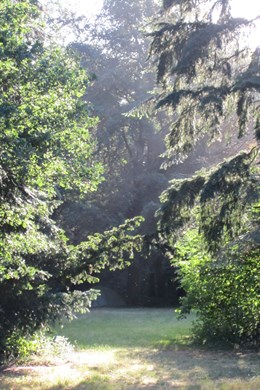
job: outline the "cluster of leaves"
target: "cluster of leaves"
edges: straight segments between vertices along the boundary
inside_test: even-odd
[[[88,80],[86,73],[69,54],[57,47],[45,48],[43,28],[37,19],[38,9],[29,2],[3,2],[0,9],[1,15],[1,29],[0,44],[2,49],[0,66],[1,76],[1,100],[0,104],[1,124],[1,143],[3,150],[1,154],[1,166],[3,170],[12,172],[15,177],[24,177],[23,182],[29,185],[54,195],[54,185],[70,189],[75,187],[84,192],[95,189],[100,180],[102,169],[98,164],[89,163],[85,164],[93,149],[93,141],[90,137],[89,129],[96,124],[96,119],[88,116],[87,106],[82,100]],[[73,157],[77,153],[77,160]]]
[[[257,344],[259,332],[259,253],[259,183],[258,153],[259,129],[259,49],[252,51],[245,47],[241,39],[240,32],[253,23],[244,19],[234,19],[230,13],[229,1],[224,0],[164,1],[164,19],[151,34],[153,38],[151,53],[157,63],[158,81],[162,87],[155,99],[156,108],[168,108],[173,112],[173,123],[166,139],[167,147],[166,157],[172,162],[184,159],[194,148],[199,139],[213,140],[217,137],[240,137],[247,133],[253,134],[245,150],[209,170],[204,169],[191,178],[173,181],[170,188],[161,195],[162,206],[158,214],[160,218],[158,240],[168,251],[174,265],[178,270],[180,281],[187,294],[182,301],[182,314],[195,308],[199,317],[195,331],[200,340],[238,344]]]
[[[199,318],[194,329],[195,337],[199,342],[232,345],[259,347],[260,303],[259,305],[260,283],[260,266],[259,262],[260,250],[259,244],[252,247],[252,242],[245,241],[230,244],[225,252],[225,256],[213,259],[205,249],[201,235],[197,229],[188,231],[175,247],[175,259],[172,263],[178,267],[178,274],[182,281],[182,285],[188,294],[182,300],[181,316],[187,314],[191,309],[195,310]],[[250,244],[250,250],[246,247]]]
[[[106,232],[87,237],[85,241],[78,245],[70,245],[63,231],[58,228],[50,218],[47,222],[46,209],[44,215],[44,221],[40,219],[40,211],[34,208],[35,215],[28,218],[30,224],[29,228],[24,228],[1,235],[0,291],[1,295],[0,303],[1,313],[0,329],[1,341],[1,350],[5,350],[10,337],[19,340],[40,328],[45,327],[63,317],[73,318],[75,312],[85,312],[91,305],[91,301],[97,297],[99,291],[80,289],[83,283],[90,285],[98,281],[97,273],[106,266],[113,270],[117,268],[122,268],[128,265],[135,248],[140,250],[141,238],[137,236],[133,236],[131,232],[139,226],[139,219],[128,221],[123,225]],[[13,344],[12,349],[12,355],[19,351],[19,345]]]
[[[12,340],[17,340],[17,344],[12,346],[13,354],[18,353],[21,337],[32,334],[35,330],[45,326],[65,315],[71,317],[75,311],[84,311],[89,307],[92,299],[98,294],[94,291],[80,291],[78,285],[86,281],[91,283],[97,280],[91,274],[107,266],[113,269],[124,266],[127,258],[131,258],[134,248],[140,247],[140,238],[133,235],[133,231],[140,222],[138,218],[102,234],[86,237],[85,241],[77,246],[70,245],[65,234],[55,223],[52,218],[55,208],[63,201],[62,196],[81,195],[95,190],[102,179],[103,167],[92,157],[95,145],[91,132],[98,119],[90,117],[88,107],[83,98],[89,81],[85,71],[79,66],[79,61],[66,50],[54,45],[45,38],[38,2],[33,0],[12,1],[4,0],[0,5],[0,201],[0,354],[4,352]]]

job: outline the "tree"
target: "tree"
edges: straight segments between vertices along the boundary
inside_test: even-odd
[[[102,180],[103,167],[92,157],[95,143],[90,131],[96,126],[97,118],[90,117],[88,106],[82,98],[85,93],[89,80],[85,70],[80,67],[79,62],[69,51],[58,47],[46,39],[41,19],[41,13],[37,1],[31,0],[14,1],[4,0],[0,6],[0,48],[1,52],[0,67],[0,125],[1,129],[0,156],[0,227],[0,351],[1,355],[9,346],[16,354],[20,339],[32,334],[36,330],[49,324],[64,315],[71,317],[75,311],[86,311],[92,299],[98,294],[94,291],[81,291],[77,286],[86,281],[90,283],[97,281],[92,272],[98,273],[106,265],[112,269],[123,267],[131,256],[132,250],[140,244],[139,238],[131,233],[139,223],[138,219],[126,222],[117,228],[87,237],[77,245],[69,244],[66,234],[53,220],[53,211],[65,200],[94,191]]]
[[[143,100],[147,95],[147,91],[153,87],[155,73],[149,70],[146,60],[148,46],[141,31],[141,27],[145,20],[153,14],[157,8],[154,1],[144,2],[128,2],[121,0],[116,2],[112,1],[105,1],[103,10],[97,18],[95,25],[89,28],[85,33],[87,45],[74,45],[82,55],[88,54],[84,65],[95,74],[96,79],[89,93],[89,98],[94,106],[94,112],[100,117],[100,123],[97,130],[98,144],[98,155],[106,165],[106,176],[108,180],[101,185],[100,197],[105,193],[106,200],[102,199],[107,210],[111,208],[111,214],[119,214],[119,205],[121,215],[132,216],[142,211],[143,203],[141,197],[137,192],[137,182],[139,177],[151,175],[154,182],[155,172],[159,175],[158,182],[163,179],[159,173],[160,161],[158,156],[163,150],[162,138],[156,131],[154,123],[146,118],[141,119],[128,117],[124,115],[139,101]],[[161,183],[157,183],[157,187],[161,187]]]
[[[259,49],[251,50],[242,43],[241,32],[252,26],[253,21],[232,18],[228,0],[196,1],[180,0],[163,1],[164,11],[163,20],[157,24],[155,30],[150,34],[153,38],[150,53],[157,63],[158,79],[161,89],[153,99],[156,109],[165,108],[173,112],[171,126],[166,139],[167,148],[166,157],[171,161],[180,162],[191,152],[199,141],[211,142],[220,137],[234,139],[234,135],[242,138],[247,132],[252,135],[244,150],[208,170],[204,169],[189,179],[172,181],[170,188],[161,196],[162,206],[159,212],[160,220],[157,241],[166,247],[173,262],[179,269],[179,277],[187,295],[183,300],[182,314],[195,308],[199,318],[197,332],[202,340],[238,343],[256,343],[259,330],[259,266],[260,244],[257,229],[259,225],[259,213],[256,221],[252,223],[252,210],[259,210],[259,170],[257,161],[259,136]]]
[[[85,20],[85,26],[69,46],[81,56],[81,65],[93,75],[93,82],[88,89],[86,100],[92,104],[93,113],[99,117],[99,123],[95,129],[97,140],[95,158],[103,163],[105,179],[95,193],[87,194],[80,202],[76,199],[65,202],[55,211],[55,216],[74,243],[80,242],[87,233],[99,232],[136,215],[140,214],[144,216],[147,222],[142,225],[139,230],[142,234],[156,230],[154,212],[159,206],[158,196],[167,185],[169,173],[160,169],[162,160],[159,156],[164,150],[163,136],[158,123],[154,118],[138,118],[127,114],[135,105],[147,98],[154,85],[155,75],[154,69],[150,69],[147,60],[148,43],[142,31],[144,25],[159,9],[155,1],[121,1],[106,1],[102,11],[92,23]],[[176,291],[172,288],[171,295],[167,300],[168,285],[172,287],[168,273],[173,271],[169,266],[165,267],[164,255],[154,250],[149,262],[145,261],[141,253],[135,257],[130,267],[124,270],[113,273],[105,271],[101,274],[100,283],[113,288],[130,304],[168,304],[173,301],[172,296]],[[65,20],[62,13],[58,20],[61,25]],[[162,283],[166,286],[163,293]],[[70,17],[66,20],[71,21],[74,17]],[[161,272],[154,271],[161,267]],[[81,26],[84,25],[82,17]],[[168,281],[163,281],[166,276]]]

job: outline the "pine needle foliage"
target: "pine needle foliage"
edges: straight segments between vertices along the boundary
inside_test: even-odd
[[[164,2],[168,12],[163,16],[166,21],[162,21],[155,26],[155,31],[150,34],[152,41],[150,49],[150,55],[157,64],[157,80],[162,86],[162,91],[155,99],[157,109],[170,108],[176,115],[166,141],[168,149],[166,156],[177,161],[184,158],[194,147],[198,140],[207,134],[211,140],[219,137],[224,123],[232,116],[232,123],[236,122],[237,133],[240,137],[248,131],[248,127],[258,129],[258,96],[260,89],[259,58],[259,49],[251,51],[241,43],[241,32],[252,26],[253,22],[242,18],[233,18],[230,13],[229,1],[183,1]]]
[[[198,174],[191,178],[171,181],[171,185],[161,196],[162,206],[158,212],[159,220],[159,232],[166,240],[170,237],[172,242],[178,238],[182,232],[197,224],[204,238],[205,244],[210,252],[216,253],[221,245],[225,244],[227,239],[232,240],[243,231],[243,215],[249,203],[253,203],[257,200],[259,192],[258,183],[258,177],[253,174],[254,170],[251,165],[255,158],[256,150],[254,149],[249,153],[242,153],[212,169],[208,172],[204,170]]]
[[[259,341],[259,280],[260,276],[259,261],[260,256],[259,227],[259,160],[258,156],[259,130],[260,55],[259,48],[252,50],[242,40],[244,32],[253,26],[254,20],[232,17],[229,0],[168,0],[163,2],[161,21],[157,22],[151,36],[150,56],[157,66],[158,93],[153,97],[154,109],[170,111],[172,120],[166,140],[167,149],[165,156],[168,165],[184,160],[201,140],[206,138],[211,142],[226,136],[239,138],[251,133],[255,140],[247,145],[247,149],[210,168],[205,167],[191,178],[171,181],[169,188],[161,195],[162,206],[159,211],[158,242],[166,248],[173,264],[177,269],[181,284],[187,293],[182,302],[182,315],[194,308],[198,314],[198,321],[194,331],[201,342],[220,342],[243,345],[257,345]]]

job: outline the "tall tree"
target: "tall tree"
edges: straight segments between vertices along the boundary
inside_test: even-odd
[[[96,118],[90,117],[88,106],[83,99],[89,81],[86,73],[69,51],[62,49],[46,40],[42,23],[38,2],[33,0],[10,1],[5,0],[0,3],[0,126],[1,130],[0,155],[0,299],[0,355],[9,346],[17,347],[19,338],[30,334],[65,314],[69,316],[76,310],[86,310],[96,293],[89,291],[79,291],[78,285],[85,281],[94,282],[93,271],[98,272],[106,265],[113,269],[124,266],[126,260],[139,240],[130,233],[136,227],[137,221],[127,221],[124,225],[106,232],[87,237],[76,246],[69,245],[65,232],[56,225],[52,217],[55,208],[67,198],[81,196],[96,189],[102,178],[103,167],[93,158],[94,142],[91,132],[96,125]]]
[[[151,35],[153,39],[150,53],[157,63],[158,81],[161,87],[160,93],[154,98],[156,109],[166,108],[173,112],[171,126],[166,139],[167,147],[166,157],[171,161],[181,161],[193,150],[196,144],[206,138],[209,142],[219,137],[234,139],[234,135],[241,137],[250,132],[253,136],[245,149],[209,171],[205,169],[189,179],[173,181],[170,188],[163,194],[158,239],[166,247],[173,262],[179,269],[179,276],[187,294],[183,301],[183,313],[195,307],[199,316],[197,332],[203,340],[226,341],[233,343],[257,342],[259,327],[259,267],[260,245],[258,230],[259,226],[259,202],[259,170],[257,161],[259,137],[259,92],[260,88],[259,65],[259,49],[252,50],[243,44],[242,32],[253,25],[253,21],[231,17],[229,0],[190,1],[186,0],[163,1],[164,12]]]
[[[149,43],[143,33],[143,27],[158,10],[156,1],[131,1],[104,1],[104,8],[93,24],[87,22],[76,42],[71,43],[71,47],[80,53],[82,65],[93,74],[93,82],[85,98],[92,103],[93,111],[100,118],[96,129],[97,145],[95,156],[105,167],[104,175],[106,180],[100,185],[98,191],[85,197],[80,203],[74,200],[65,203],[57,210],[55,215],[74,242],[79,242],[87,232],[99,231],[123,220],[140,214],[148,221],[141,226],[141,233],[153,232],[156,228],[154,212],[159,205],[158,196],[167,185],[168,173],[160,168],[162,160],[159,156],[164,150],[163,135],[158,131],[160,127],[158,122],[146,117],[139,118],[128,115],[134,106],[150,96],[149,91],[153,89],[156,73],[148,67],[147,55]],[[163,292],[161,285],[170,285],[170,275],[166,275],[169,280],[164,282],[165,273],[162,254],[155,251],[149,264],[142,259],[136,257],[131,267],[117,274],[103,275],[101,282],[111,285],[131,304],[160,303],[165,304],[167,292]],[[154,270],[161,267],[162,271],[160,274]]]

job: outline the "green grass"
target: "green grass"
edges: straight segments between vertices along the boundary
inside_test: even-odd
[[[124,348],[151,347],[166,346],[176,342],[183,343],[190,334],[191,323],[194,318],[192,315],[187,319],[179,321],[173,309],[122,309],[118,310],[108,309],[96,309],[72,322],[67,322],[63,328],[57,328],[55,332],[68,338],[74,344],[80,348],[95,348],[99,347]]]
[[[178,389],[187,390],[260,390],[259,355],[256,353],[244,353],[201,349],[189,343],[190,328],[193,319],[192,315],[186,320],[178,321],[173,310],[167,309],[96,309],[70,323],[65,322],[63,328],[56,327],[55,332],[60,335],[68,337],[71,342],[76,344],[75,350],[65,348],[62,355],[56,356],[46,353],[26,364],[8,367],[0,373],[0,390],[25,390],[29,389],[40,390],[158,390]]]

